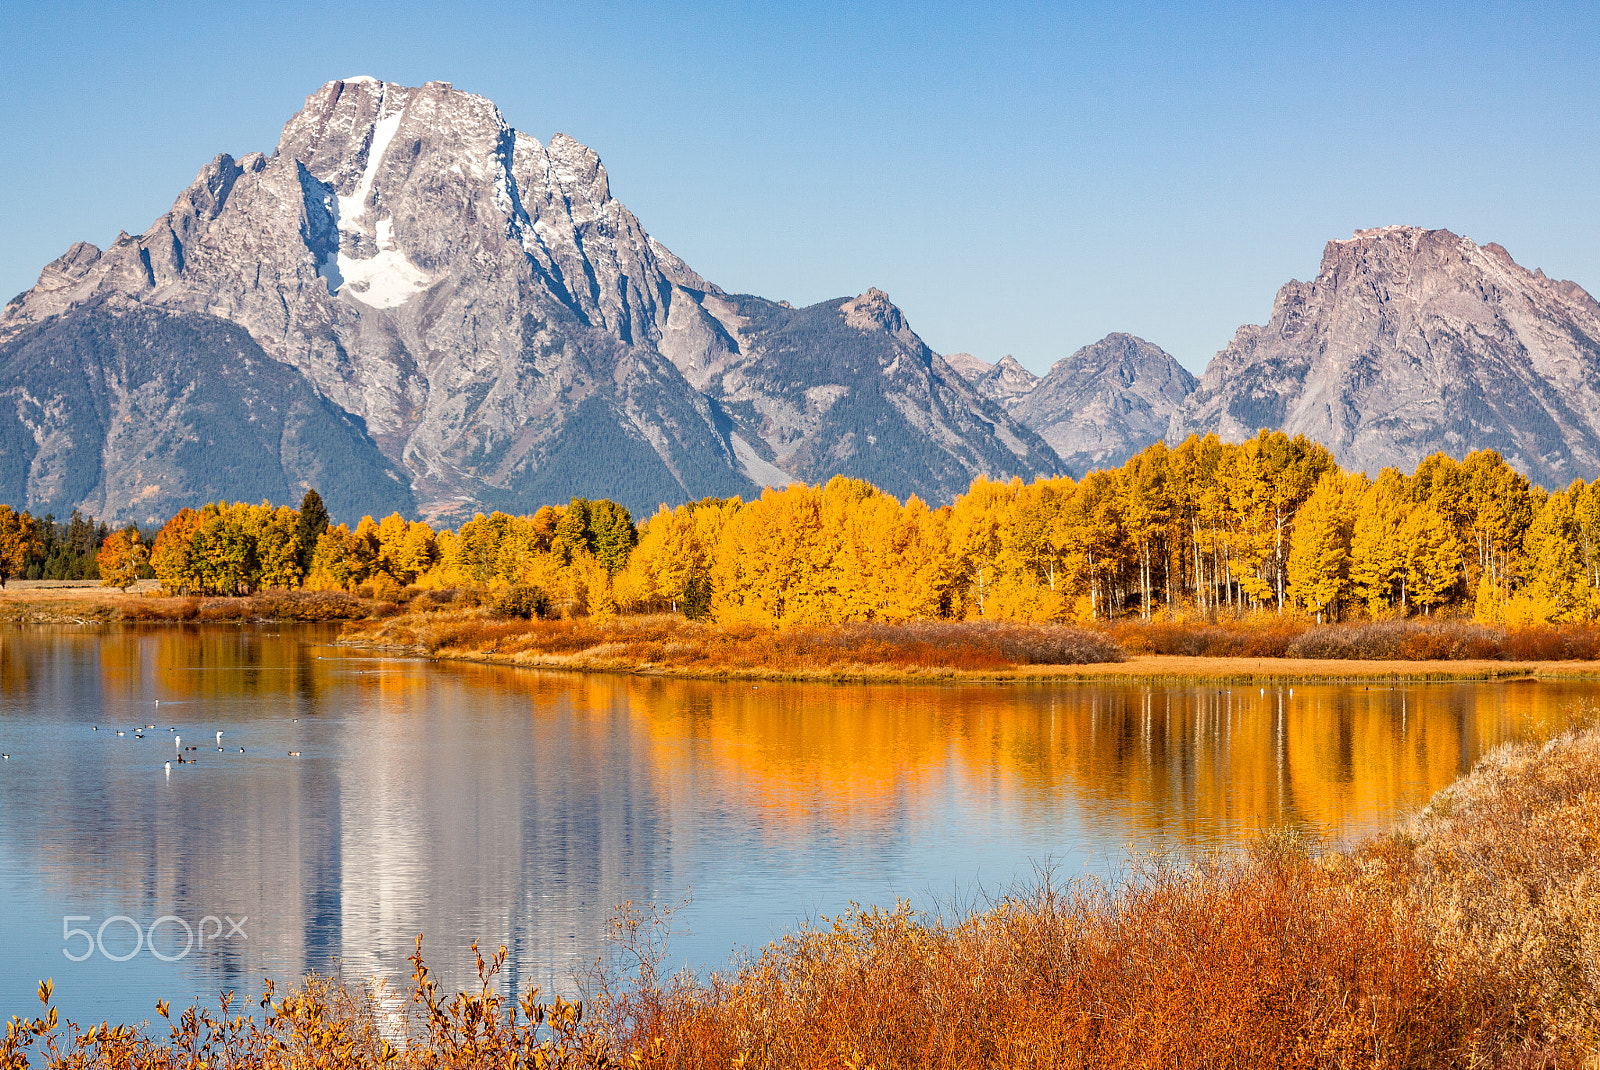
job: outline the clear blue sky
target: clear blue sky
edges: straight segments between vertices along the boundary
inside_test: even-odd
[[[598,149],[619,195],[657,237],[720,286],[802,304],[877,287],[887,290],[932,347],[995,359],[1008,352],[1036,371],[1114,329],[1149,338],[1198,371],[1243,322],[1263,322],[1282,282],[1314,275],[1324,242],[1360,227],[1405,223],[1444,227],[1505,246],[1521,264],[1600,288],[1600,4],[1169,4],[577,3],[5,3],[0,59],[8,99],[0,115],[0,300],[22,290],[75,239],[106,245],[121,229],[142,232],[216,152],[270,151],[284,122],[323,81],[361,73],[410,84],[438,78],[495,100],[513,125],[543,139],[559,129]]]

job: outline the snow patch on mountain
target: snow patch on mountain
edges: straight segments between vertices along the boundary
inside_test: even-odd
[[[376,220],[371,233],[377,252],[370,257],[358,258],[346,253],[347,238],[358,240],[370,236],[362,222],[381,163],[404,118],[406,112],[402,109],[376,119],[372,126],[366,162],[361,177],[353,194],[336,197],[336,225],[342,239],[337,254],[323,259],[319,272],[328,282],[330,292],[354,298],[371,307],[386,309],[398,307],[432,284],[433,278],[412,263],[399,248],[394,235],[393,218]]]

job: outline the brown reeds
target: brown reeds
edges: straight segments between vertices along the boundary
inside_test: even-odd
[[[343,622],[393,614],[400,610],[394,604],[374,603],[343,592],[270,589],[245,597],[198,597],[157,594],[129,594],[110,589],[78,588],[67,590],[9,592],[0,597],[0,620],[18,623],[165,623],[269,621],[294,622]]]

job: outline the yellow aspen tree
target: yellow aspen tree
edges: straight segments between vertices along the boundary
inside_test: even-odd
[[[1257,437],[1259,452],[1258,470],[1263,481],[1262,493],[1264,518],[1270,526],[1270,544],[1263,547],[1268,562],[1262,578],[1267,581],[1279,612],[1283,610],[1286,597],[1286,559],[1298,510],[1323,474],[1335,467],[1331,454],[1323,447],[1299,435],[1290,437],[1280,432],[1262,432]]]
[[[1452,524],[1428,502],[1414,504],[1406,518],[1402,532],[1403,552],[1406,571],[1405,584],[1411,602],[1423,608],[1424,613],[1431,614],[1433,607],[1443,601],[1447,591],[1461,581],[1462,554],[1459,540]]]
[[[799,558],[799,545],[816,525],[815,489],[796,484],[781,490],[768,487],[757,500],[744,505],[724,524],[711,569],[713,588],[711,615],[719,623],[753,623],[775,627],[805,616],[803,611],[790,604]]]
[[[148,562],[148,552],[135,524],[114,532],[105,540],[96,558],[100,573],[102,586],[120,588],[125,591],[135,583]],[[4,530],[6,519],[0,514],[0,531]]]
[[[26,571],[35,538],[35,522],[28,512],[16,513],[9,505],[0,505],[0,587],[4,586],[5,581]]]
[[[1403,477],[1394,468],[1386,468],[1361,497],[1352,534],[1350,576],[1355,595],[1364,602],[1372,616],[1382,616],[1398,604],[1403,612],[1406,607],[1405,585],[1407,574],[1405,547],[1405,524],[1411,510],[1411,503],[1407,500]]]
[[[1135,566],[1137,570],[1140,590],[1140,614],[1147,621],[1152,615],[1153,565],[1162,560],[1158,542],[1168,529],[1172,512],[1172,503],[1168,485],[1167,451],[1163,442],[1158,442],[1130,459],[1123,465],[1121,485],[1124,493],[1123,522],[1127,536],[1136,550]]]
[[[262,586],[286,588],[298,586],[303,579],[299,538],[299,513],[285,505],[274,509],[264,503],[254,516],[257,563],[259,567],[259,581]]]
[[[359,573],[360,567],[355,538],[345,524],[328,527],[318,539],[311,558],[311,568],[304,581],[304,587],[313,590],[352,590],[360,580]]]
[[[193,534],[200,524],[200,515],[192,509],[184,508],[167,521],[157,536],[151,554],[151,566],[165,591],[172,593],[187,593],[197,588],[199,582],[194,566]]]
[[[1466,490],[1465,512],[1470,518],[1469,551],[1476,551],[1472,575],[1487,576],[1498,598],[1504,602],[1521,576],[1522,538],[1540,502],[1539,496],[1526,478],[1513,470],[1496,451],[1486,450],[1469,454],[1461,463],[1461,478]]]
[[[1580,546],[1581,537],[1572,493],[1559,492],[1550,496],[1534,517],[1523,537],[1529,576],[1519,591],[1507,602],[1506,617],[1511,623],[1574,623],[1588,620],[1590,610]]]
[[[1289,597],[1322,623],[1326,615],[1335,610],[1350,588],[1350,554],[1357,502],[1366,489],[1365,477],[1353,476],[1335,470],[1324,473],[1298,512],[1286,564]]]
[[[970,579],[966,616],[988,616],[986,601],[995,579],[995,569],[1016,500],[1023,484],[1019,477],[1007,483],[996,483],[980,475],[970,484],[968,492],[955,500],[951,516],[952,547]]]

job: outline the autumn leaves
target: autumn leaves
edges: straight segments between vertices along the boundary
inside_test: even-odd
[[[1432,613],[1441,606],[1465,607],[1489,623],[1578,622],[1600,618],[1600,491],[1580,482],[1553,494],[1532,486],[1494,452],[1428,457],[1411,476],[1387,468],[1374,479],[1340,470],[1327,450],[1300,437],[1265,432],[1239,445],[1195,436],[1173,449],[1158,442],[1116,469],[1026,483],[978,479],[953,504],[936,509],[913,497],[903,503],[856,479],[767,490],[756,501],[709,499],[660,510],[636,528],[627,510],[611,501],[578,499],[525,516],[481,514],[450,532],[398,516],[335,527],[316,509],[220,503],[178,513],[157,537],[148,562],[168,590],[200,594],[244,594],[265,586],[350,590],[393,601],[407,588],[537,588],[550,613],[566,616],[665,611],[721,623],[781,626],[930,619],[1105,620],[1170,612],[1300,612],[1319,621]],[[102,550],[101,571],[119,585],[138,572],[141,541],[119,531]],[[7,515],[0,509],[0,556],[7,552]]]

